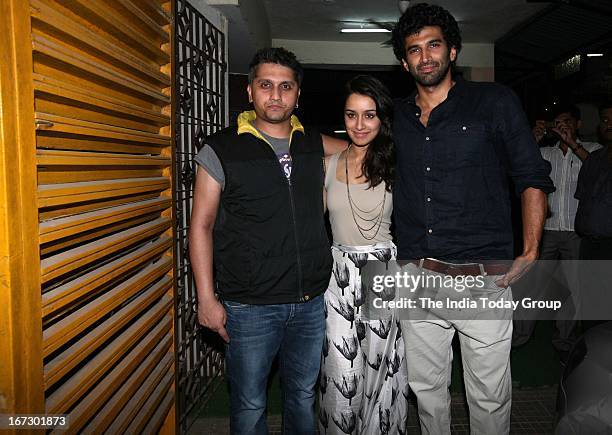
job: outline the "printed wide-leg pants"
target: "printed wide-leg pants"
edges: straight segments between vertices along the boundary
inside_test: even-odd
[[[377,319],[363,319],[360,312],[367,300],[375,296],[371,289],[361,283],[360,271],[368,260],[388,262],[396,257],[396,248],[391,242],[372,246],[355,247],[333,246],[332,251],[334,264],[329,286],[325,294],[326,310],[326,328],[319,385],[320,393],[319,430],[321,434],[405,434],[407,411],[408,383],[404,346],[399,322],[391,310]]]

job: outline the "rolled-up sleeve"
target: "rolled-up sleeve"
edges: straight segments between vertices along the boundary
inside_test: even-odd
[[[551,165],[542,156],[538,146],[534,140],[533,135],[519,99],[515,93],[508,88],[504,88],[496,102],[497,128],[496,134],[499,147],[503,150],[506,168],[515,185],[516,192],[520,194],[529,187],[538,189],[548,194],[556,190],[550,177]]]

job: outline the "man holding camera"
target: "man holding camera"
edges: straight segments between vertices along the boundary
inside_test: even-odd
[[[600,144],[580,141],[577,134],[581,124],[581,115],[578,107],[563,103],[553,106],[554,121],[548,124],[542,120],[537,120],[533,132],[536,142],[541,145],[549,139],[555,146],[542,146],[540,150],[543,158],[551,163],[551,178],[557,190],[548,195],[549,215],[545,223],[539,260],[546,260],[539,265],[536,283],[530,290],[544,294],[556,267],[554,260],[579,260],[580,238],[574,231],[574,222],[579,201],[574,197],[581,165],[591,152],[601,148]],[[553,336],[553,344],[563,365],[575,340],[574,331],[576,320],[558,320],[573,316],[571,304],[566,303],[557,316],[556,330]],[[567,294],[571,296],[575,310],[578,300],[576,293],[578,286],[577,261],[564,261],[562,266]],[[535,320],[528,320],[515,327],[514,345],[521,344],[529,339],[535,326]],[[553,293],[547,297],[558,296]]]

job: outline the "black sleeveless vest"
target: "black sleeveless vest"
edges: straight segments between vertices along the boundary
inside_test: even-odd
[[[221,161],[225,175],[225,187],[222,193],[214,231],[213,245],[217,290],[223,299],[248,304],[274,304],[304,302],[326,290],[331,273],[332,261],[329,243],[324,223],[323,194],[324,178],[322,161],[323,153],[322,141],[319,133],[294,131],[291,142],[292,171],[288,181],[271,146],[251,133],[238,134],[235,127],[218,132],[206,140]]]

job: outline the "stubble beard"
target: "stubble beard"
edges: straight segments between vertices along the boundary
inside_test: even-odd
[[[275,124],[284,122],[290,119],[293,113],[293,110],[285,111],[273,111],[265,109],[262,118],[264,118],[267,122]]]
[[[411,74],[419,85],[426,87],[436,86],[441,83],[450,71],[451,64],[450,59],[446,59],[444,63],[439,63],[439,68],[437,72],[432,74],[420,74],[417,67],[409,67]]]

